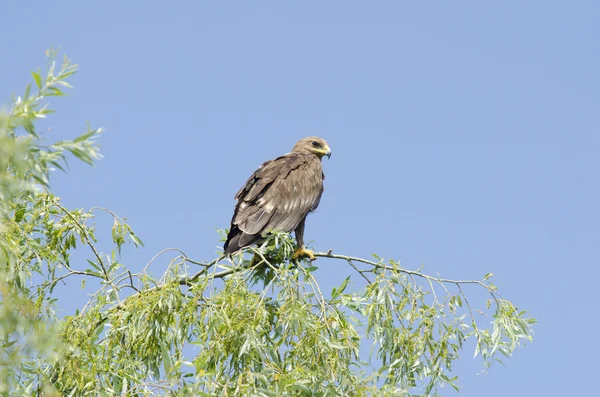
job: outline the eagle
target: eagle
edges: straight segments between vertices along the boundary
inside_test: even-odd
[[[230,255],[244,248],[263,240],[270,231],[289,232],[294,231],[298,247],[292,258],[308,257],[311,261],[315,259],[314,252],[305,248],[303,241],[306,216],[318,207],[324,189],[323,182],[325,177],[322,168],[321,160],[323,156],[331,157],[331,151],[326,141],[320,137],[311,136],[299,140],[294,146],[291,152],[264,163],[252,174],[234,197],[237,201],[224,248],[224,255]]]

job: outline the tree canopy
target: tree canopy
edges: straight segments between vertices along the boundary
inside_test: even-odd
[[[377,257],[361,259],[331,251],[316,253],[319,262],[291,260],[297,244],[288,234],[274,234],[258,247],[250,247],[229,259],[219,253],[207,260],[190,259],[181,248],[162,249],[138,273],[120,259],[122,246],[143,244],[124,218],[105,208],[67,208],[52,191],[50,175],[62,171],[70,157],[91,164],[100,158],[97,141],[102,130],[89,127],[76,138],[54,142],[36,128],[39,120],[52,114],[47,98],[62,96],[77,68],[65,57],[57,64],[57,53],[48,51],[48,70],[32,72],[33,81],[0,115],[0,379],[1,395],[140,396],[164,395],[175,396],[298,396],[377,395],[404,396],[439,395],[446,385],[459,390],[458,376],[451,371],[467,340],[474,339],[475,355],[481,357],[483,370],[533,337],[534,318],[500,295],[489,274],[478,280],[454,280],[429,276],[421,270],[404,269],[398,261]],[[59,283],[81,287],[90,297],[75,313],[60,315],[55,289]],[[325,263],[349,274],[341,284],[330,291],[322,290],[315,275],[318,266]],[[485,301],[471,302],[466,287],[480,288],[489,296]],[[94,221],[99,216],[112,217],[112,230],[97,230]],[[167,255],[170,265],[157,276],[153,261]],[[99,241],[109,242],[111,249],[100,251]]]

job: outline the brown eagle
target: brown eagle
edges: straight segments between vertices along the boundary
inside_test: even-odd
[[[326,141],[318,137],[306,137],[296,143],[291,152],[264,163],[254,172],[235,196],[237,202],[224,249],[224,253],[228,255],[262,240],[269,231],[295,232],[298,249],[294,254],[293,259],[304,256],[314,260],[314,253],[304,247],[303,238],[306,216],[318,207],[324,188],[323,183],[324,176],[321,161],[323,156],[331,157],[331,151]]]

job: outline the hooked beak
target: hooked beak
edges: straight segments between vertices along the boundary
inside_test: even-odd
[[[328,146],[325,148],[324,155],[325,157],[326,155],[329,159],[331,156],[331,150]]]

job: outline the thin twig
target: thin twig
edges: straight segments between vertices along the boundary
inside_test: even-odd
[[[104,280],[104,278],[95,274],[92,274],[85,271],[81,271],[73,270],[69,269],[69,272],[55,279],[48,281],[44,283],[46,285],[40,285],[43,289],[47,288],[53,285],[55,285],[59,282],[71,276],[76,275],[89,276],[98,278],[102,280]]]
[[[303,272],[307,276],[310,278],[310,285],[315,295],[321,306],[322,315],[324,320],[327,321],[326,310],[326,302],[324,297],[320,289],[318,284],[314,278],[311,273],[310,273],[301,265],[299,261],[297,261],[296,264]],[[315,289],[316,286],[316,291]]]
[[[165,248],[159,252],[155,255],[153,257],[146,265],[142,271],[142,273],[145,273],[147,269],[152,263],[155,260],[161,255],[166,252],[173,251],[180,253],[181,255],[182,260],[194,264],[206,267],[209,267],[209,264],[204,263],[193,260],[189,258],[188,257],[185,253],[185,252],[180,249],[176,248]]]
[[[393,270],[410,275],[420,277],[425,279],[442,283],[457,284],[476,284],[483,287],[493,295],[496,294],[494,290],[483,282],[475,280],[456,280],[433,277],[422,273],[401,268],[393,268],[382,263],[372,261],[356,257],[334,254],[330,252],[317,252],[313,254],[317,257],[323,257],[335,259],[341,259],[346,261],[350,260],[356,262],[364,263],[380,269]]]
[[[99,210],[104,211],[110,214],[115,218],[122,222],[124,220],[120,217],[114,212],[106,208],[102,207],[90,207],[87,213],[90,215],[91,215],[94,210]]]
[[[365,271],[358,268],[352,261],[353,260],[347,260],[348,264],[356,270],[369,284],[372,284],[372,282],[363,274]]]
[[[192,282],[196,280],[201,276],[206,273],[209,268],[215,265],[222,260],[226,258],[226,255],[221,255],[221,256],[205,265],[204,264],[205,268],[200,271],[189,277],[182,277],[179,281],[180,285],[187,285]],[[233,273],[237,270],[234,269],[229,269],[229,270],[218,273],[213,274],[212,278],[221,278]]]
[[[252,252],[256,255],[258,255],[261,259],[261,260],[257,265],[264,263],[274,271],[276,271],[278,270],[274,267],[272,265],[265,257],[260,251],[253,247],[251,247]]]
[[[129,276],[130,283],[130,287],[135,290],[135,291],[139,293],[140,291],[134,286],[133,281],[132,275],[130,271],[127,271],[127,272]]]
[[[436,294],[435,289],[432,282],[429,279],[427,280],[429,284],[433,294],[434,298],[434,303],[437,304],[439,303],[437,299],[437,298]]]

